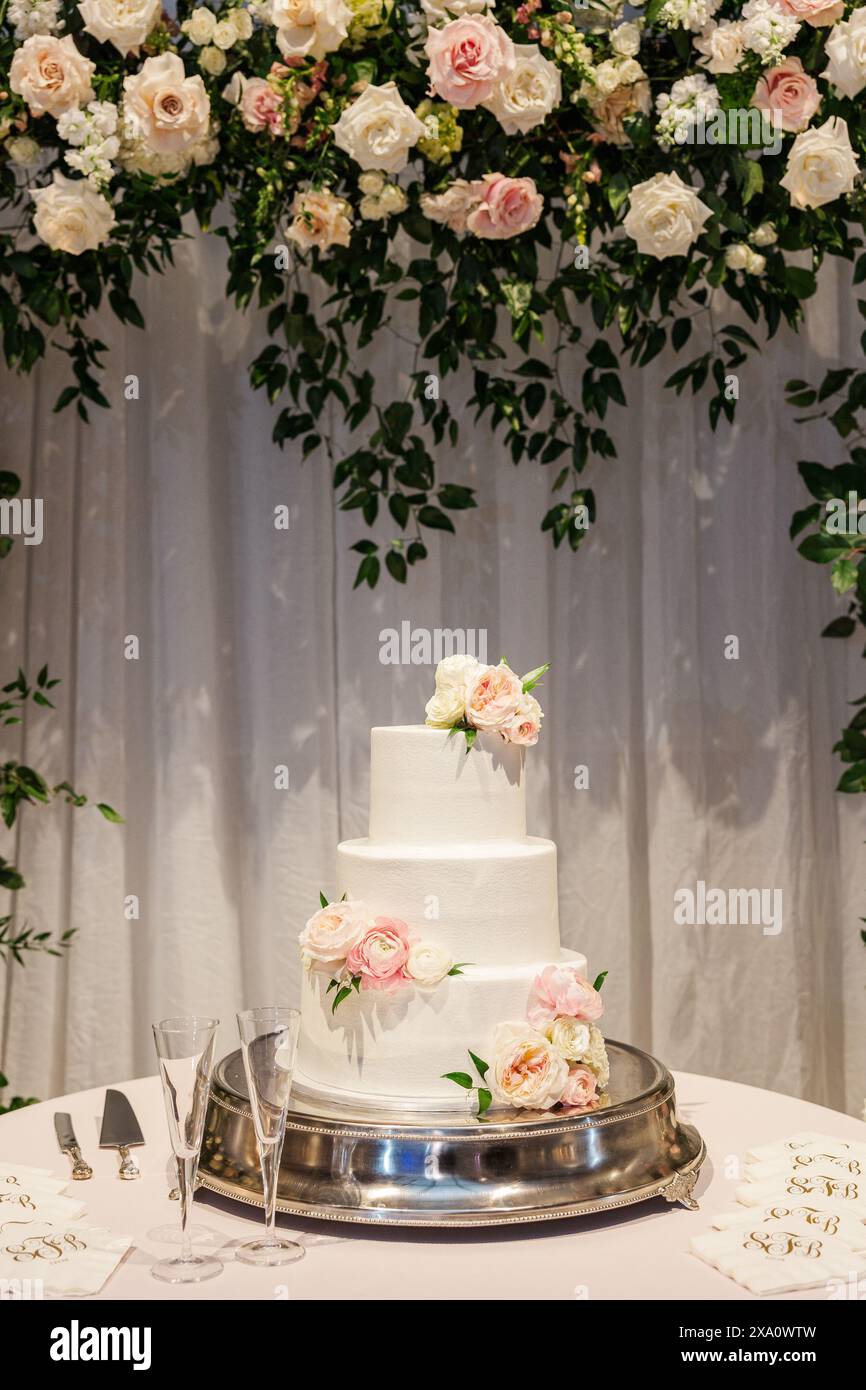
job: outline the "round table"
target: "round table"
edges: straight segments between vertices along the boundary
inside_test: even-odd
[[[177,1289],[156,1282],[149,1267],[173,1248],[166,1238],[179,1224],[179,1205],[167,1197],[174,1180],[160,1082],[155,1076],[117,1084],[136,1110],[147,1143],[134,1152],[143,1177],[130,1183],[119,1180],[117,1153],[97,1147],[105,1088],[95,1088],[22,1109],[0,1119],[0,1160],[51,1168],[58,1177],[70,1172],[70,1161],[58,1152],[53,1125],[54,1111],[69,1111],[84,1155],[95,1173],[90,1181],[71,1184],[69,1193],[88,1202],[84,1220],[134,1237],[134,1244],[98,1297],[110,1299],[405,1300],[513,1299],[594,1300],[666,1299],[677,1300],[754,1299],[751,1294],[689,1253],[690,1237],[710,1230],[712,1215],[735,1208],[734,1189],[746,1150],[807,1129],[866,1143],[866,1125],[856,1118],[787,1096],[713,1078],[680,1072],[676,1077],[678,1110],[705,1138],[708,1155],[694,1192],[701,1208],[694,1212],[654,1200],[602,1215],[480,1230],[404,1230],[278,1218],[307,1248],[306,1258],[281,1270],[256,1269],[233,1260],[233,1248],[254,1234],[262,1218],[257,1210],[199,1190],[193,1214],[197,1245],[220,1252],[225,1272],[205,1284]],[[791,1299],[828,1299],[825,1288],[785,1296]]]

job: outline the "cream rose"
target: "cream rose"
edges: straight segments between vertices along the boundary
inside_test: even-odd
[[[352,17],[352,9],[342,0],[273,0],[271,7],[271,21],[277,28],[277,44],[284,57],[311,57],[320,61],[327,53],[337,50],[347,36]]]
[[[356,101],[346,107],[333,128],[334,143],[345,152],[364,170],[375,170],[393,174],[405,169],[411,147],[426,134],[426,128],[402,98],[394,82],[379,86],[370,84]]]
[[[83,107],[96,96],[90,82],[96,66],[80,53],[70,35],[60,39],[51,36],[32,35],[15,51],[10,67],[9,84],[13,92],[21,96],[34,117],[47,113],[55,117],[73,107]]]
[[[629,196],[629,210],[622,224],[626,233],[635,240],[639,251],[661,259],[676,255],[685,255],[698,237],[711,211],[699,198],[692,188],[685,184],[676,173],[658,173],[651,178],[633,187]]]
[[[453,958],[440,946],[430,943],[420,942],[410,947],[405,967],[405,971],[414,981],[419,988],[432,987],[440,983],[454,966]]]
[[[501,730],[511,722],[517,711],[523,693],[521,680],[507,665],[501,664],[497,666],[481,666],[477,672],[467,680],[466,695],[466,719],[474,728],[484,731]]]
[[[55,171],[52,185],[30,191],[36,206],[34,225],[39,238],[53,249],[77,256],[86,251],[96,249],[107,240],[116,220],[112,204],[85,179],[69,179]]]
[[[4,145],[12,163],[19,167],[31,167],[38,162],[40,154],[40,147],[37,141],[26,135],[20,135],[9,138]]]
[[[752,240],[755,245],[761,247],[774,244],[778,238],[777,230],[774,223],[768,221],[760,224],[752,236]]]
[[[467,683],[480,671],[480,664],[473,656],[465,654],[455,654],[441,660],[437,666],[435,678],[436,691],[425,707],[427,726],[438,728],[451,728],[464,718]]]
[[[137,73],[124,79],[124,119],[129,138],[141,141],[146,148],[158,154],[182,153],[198,142],[208,129],[210,116],[209,100],[201,78],[197,76],[186,77],[183,61],[176,54],[165,53],[147,59]]]
[[[822,27],[835,24],[844,14],[845,6],[842,0],[774,0],[782,12],[814,27]]]
[[[630,143],[623,124],[628,117],[639,114],[648,114],[652,105],[650,86],[639,66],[635,63],[640,75],[630,82],[619,83],[610,92],[606,92],[591,82],[583,83],[580,90],[581,97],[587,101],[593,117],[595,131],[609,142],[621,146]]]
[[[694,46],[701,55],[700,65],[713,74],[731,74],[736,72],[745,51],[743,27],[739,20],[720,24],[712,23],[693,41]]]
[[[632,22],[625,22],[616,26],[611,33],[611,45],[615,53],[621,56],[630,57],[635,57],[639,51],[641,40],[641,30],[639,24]]]
[[[357,901],[345,900],[340,902],[332,903],[313,914],[300,934],[299,941],[302,953],[307,960],[330,964],[342,962],[371,926],[371,917],[365,905]]]
[[[140,47],[160,20],[163,0],[79,0],[78,8],[84,20],[84,29],[100,42],[111,43],[123,57],[132,52],[137,55]]]
[[[858,162],[851,146],[846,122],[839,117],[830,117],[823,125],[805,131],[797,136],[789,152],[785,176],[779,181],[789,192],[792,205],[798,208],[816,208],[833,201],[853,189],[858,170]]]
[[[495,117],[507,135],[512,135],[525,133],[542,123],[561,102],[561,81],[559,68],[544,56],[536,44],[514,46],[515,66],[504,75],[488,101],[482,103]]]
[[[477,206],[479,199],[476,183],[457,178],[442,194],[421,193],[420,202],[421,209],[425,216],[432,221],[446,225],[453,231],[462,232],[466,230],[468,214]]]
[[[568,1079],[569,1069],[566,1061],[543,1034],[534,1030],[527,1023],[503,1023],[496,1028],[493,1039],[493,1058],[487,1078],[492,1094],[501,1102],[520,1108],[549,1109],[560,1101]]]
[[[549,1024],[544,1033],[556,1049],[566,1060],[577,1061],[590,1049],[590,1024],[572,1017],[559,1017]]]
[[[610,1076],[610,1065],[604,1037],[600,1029],[594,1024],[590,1024],[590,1036],[589,1045],[578,1060],[591,1068],[596,1077],[600,1090],[605,1090],[609,1084]]]
[[[348,246],[351,238],[350,206],[346,201],[336,196],[329,189],[304,191],[296,194],[291,207],[293,220],[286,232],[287,238],[305,251],[315,247],[325,251],[334,245]]]
[[[491,10],[495,8],[495,0],[421,0],[421,7],[428,20],[428,24],[443,24],[470,13],[479,13],[486,9]]]
[[[196,6],[190,16],[181,26],[182,31],[194,45],[201,46],[211,43],[216,25],[216,17],[213,11],[207,6]]]
[[[826,42],[826,51],[830,62],[821,76],[843,97],[854,98],[866,85],[866,8],[861,7],[854,10],[849,19],[838,24]]]

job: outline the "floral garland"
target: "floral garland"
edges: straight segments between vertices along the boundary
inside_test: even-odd
[[[522,746],[532,746],[537,742],[543,718],[541,706],[531,692],[550,668],[547,662],[521,678],[502,660],[498,666],[485,665],[470,655],[456,654],[439,661],[435,675],[435,692],[425,706],[426,724],[433,728],[464,732],[467,748],[471,748],[479,732],[497,733],[507,742]]]
[[[611,1072],[603,1036],[596,1023],[604,1011],[600,993],[607,971],[599,975],[593,985],[573,966],[549,965],[533,981],[526,1022],[501,1022],[493,1032],[493,1063],[486,1062],[470,1050],[469,1055],[481,1082],[476,1083],[468,1072],[447,1072],[444,1077],[476,1095],[479,1115],[484,1115],[494,1101],[511,1107],[550,1110],[558,1105],[572,1113],[590,1112],[603,1104]]]
[[[334,993],[331,1014],[354,992],[373,990],[390,993],[410,985],[423,990],[434,989],[446,976],[460,976],[467,962],[455,963],[445,950],[434,943],[413,938],[406,923],[399,919],[374,915],[363,902],[344,897],[338,902],[330,902],[320,893],[321,907],[307,922],[299,937],[302,959],[305,970],[320,969],[331,974],[326,994]]]

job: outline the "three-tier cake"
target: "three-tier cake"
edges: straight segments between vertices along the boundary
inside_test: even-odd
[[[296,1082],[299,1088],[351,1106],[466,1107],[466,1090],[478,1091],[482,1111],[490,1102],[548,1109],[561,1103],[588,1109],[598,1104],[608,1079],[603,1040],[595,1024],[602,1011],[598,991],[586,979],[586,957],[560,947],[555,844],[526,834],[524,746],[499,730],[462,733],[419,725],[373,728],[371,736],[369,837],[340,843],[337,850],[337,893],[313,915],[301,934],[304,975]]]

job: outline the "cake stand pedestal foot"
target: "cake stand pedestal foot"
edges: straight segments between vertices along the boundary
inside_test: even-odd
[[[679,1203],[689,1210],[699,1210],[699,1203],[692,1196],[699,1170],[695,1169],[691,1171],[676,1173],[669,1183],[661,1189],[660,1194],[669,1204]]]

